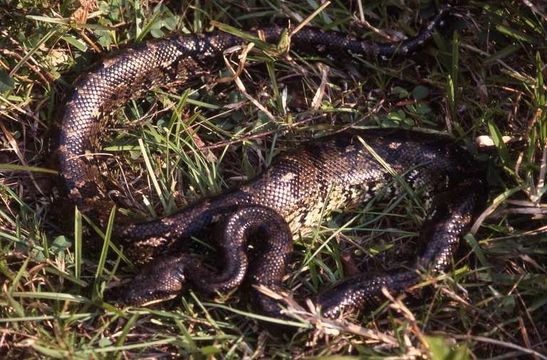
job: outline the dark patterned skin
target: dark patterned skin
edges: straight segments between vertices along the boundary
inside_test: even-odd
[[[71,198],[82,212],[104,218],[114,203],[108,201],[103,184],[93,163],[93,155],[98,147],[98,137],[101,126],[101,115],[106,114],[129,99],[135,97],[154,86],[169,84],[183,85],[190,80],[220,68],[223,62],[222,53],[233,46],[244,44],[243,40],[230,34],[219,32],[212,32],[207,34],[177,35],[162,40],[148,42],[106,61],[95,71],[87,75],[76,88],[66,107],[61,130],[59,152],[60,168]],[[313,28],[303,28],[291,37],[291,49],[297,52],[312,54],[324,54],[336,57],[359,55],[370,58],[382,57],[387,58],[404,55],[417,49],[425,42],[430,39],[434,30],[442,21],[447,9],[443,9],[417,36],[395,44],[380,44],[359,40],[340,33]],[[269,27],[256,32],[267,42],[274,43],[278,41],[283,29],[279,27]]]
[[[432,203],[429,214],[420,235],[428,245],[413,269],[402,273],[368,278],[360,276],[346,280],[317,298],[326,316],[336,316],[347,309],[368,305],[379,299],[381,286],[399,293],[417,281],[417,269],[440,271],[447,267],[461,237],[467,230],[475,212],[483,206],[485,192],[481,174],[470,155],[445,137],[400,130],[363,130],[340,133],[280,156],[266,172],[246,185],[212,198],[204,199],[172,215],[151,222],[119,226],[116,235],[138,262],[149,263],[129,285],[123,287],[117,297],[130,304],[149,303],[178,295],[187,280],[204,292],[226,291],[237,287],[245,276],[254,284],[280,289],[291,246],[292,234],[303,232],[316,221],[319,213],[355,206],[366,200],[391,181],[393,173],[401,175],[411,188],[424,188]],[[71,198],[81,211],[104,222],[114,203],[108,199],[91,154],[97,151],[102,116],[153,86],[181,84],[220,67],[225,49],[245,43],[240,38],[220,32],[198,35],[179,35],[142,45],[105,62],[78,85],[66,107],[60,139],[60,167]],[[416,50],[431,37],[434,30],[441,22],[446,11],[444,8],[417,36],[396,44],[376,44],[352,38],[340,33],[305,27],[291,37],[291,49],[297,52],[341,58],[355,55],[386,58],[403,55]],[[180,245],[191,235],[214,223],[224,228],[224,234],[218,242],[223,254],[225,268],[219,273],[205,269],[190,255],[179,253]],[[245,251],[249,236],[258,234],[261,246],[256,259],[250,265]],[[263,313],[274,314],[278,311],[275,302],[251,289]],[[258,34],[266,42],[275,43],[283,30],[278,27],[262,29]],[[382,159],[389,166],[381,165],[377,158]]]
[[[304,232],[317,220],[319,213],[326,215],[333,211],[359,205],[382,190],[393,191],[385,185],[393,182],[392,170],[412,189],[426,192],[430,204],[427,217],[420,234],[421,240],[427,245],[413,269],[405,272],[375,277],[360,275],[345,280],[319,296],[316,303],[322,307],[324,315],[334,317],[343,311],[376,304],[382,299],[381,290],[382,286],[395,293],[403,291],[419,279],[418,270],[438,272],[447,268],[462,236],[467,231],[474,216],[484,206],[486,191],[482,171],[470,155],[447,137],[399,129],[347,130],[279,156],[267,171],[246,185],[215,197],[204,199],[170,216],[147,223],[143,233],[141,224],[131,225],[125,229],[121,239],[129,239],[148,251],[137,251],[135,257],[146,255],[161,262],[161,254],[176,247],[177,242],[171,239],[183,239],[214,222],[224,214],[236,214],[247,207],[264,206],[272,209],[285,220],[293,233]],[[248,241],[245,236],[219,240],[219,246],[223,251],[227,271],[217,279],[221,282],[236,282],[234,286],[208,288],[206,292],[221,290],[226,291],[239,284],[248,264],[243,244]],[[165,288],[155,294],[156,282],[141,277],[139,289],[119,291],[124,295],[122,303],[141,304],[155,301],[165,295]],[[279,290],[285,271],[286,259],[273,266],[278,272],[273,273],[270,266],[255,266],[248,276],[256,282]],[[279,238],[282,226],[264,227],[269,236],[262,236],[267,246],[283,243]],[[273,259],[281,259],[288,254],[281,250],[273,252],[262,251],[258,263],[274,254]],[[274,314],[272,302],[261,298],[259,306],[264,313]],[[171,297],[179,293],[187,276],[174,286]],[[217,281],[215,276],[204,275],[196,277],[212,283]],[[265,222],[274,223],[278,222],[272,214],[264,215]],[[376,156],[384,160],[388,168],[377,162]],[[259,215],[246,221],[254,225]],[[256,276],[271,274],[257,282]],[[231,227],[227,233],[239,233]],[[166,261],[173,261],[170,255]],[[149,243],[162,245],[150,246]]]
[[[224,218],[216,224],[219,249],[223,258],[222,272],[218,272],[205,268],[202,263],[186,253],[160,257],[146,266],[129,285],[122,286],[110,295],[120,303],[139,305],[148,304],[174,297],[179,294],[187,282],[203,293],[212,295],[217,292],[227,292],[237,288],[243,281],[249,267],[249,256],[246,248],[252,242],[256,249],[249,273],[249,294],[255,305],[262,313],[271,316],[280,316],[280,308],[276,302],[256,289],[255,286],[265,286],[274,291],[282,290],[282,282],[292,249],[292,235],[285,219],[273,209],[258,205],[243,205],[236,208]],[[145,286],[132,286],[136,282]],[[146,286],[155,282],[156,286]]]

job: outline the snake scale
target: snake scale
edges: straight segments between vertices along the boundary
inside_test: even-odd
[[[130,252],[138,262],[147,263],[133,281],[121,288],[116,297],[119,302],[140,305],[172,297],[180,293],[187,282],[205,293],[223,292],[236,288],[246,279],[253,285],[261,285],[280,291],[292,247],[292,235],[312,225],[320,212],[354,206],[367,200],[393,179],[394,174],[413,189],[425,190],[431,203],[420,236],[427,245],[413,268],[382,276],[356,275],[346,279],[319,295],[315,300],[325,316],[335,317],[347,310],[371,305],[380,301],[382,286],[393,292],[402,292],[419,279],[419,270],[442,271],[449,265],[460,239],[467,230],[476,212],[484,205],[485,187],[483,176],[473,157],[447,137],[406,130],[347,130],[278,156],[270,168],[246,184],[214,197],[203,199],[173,214],[150,222],[117,225],[115,236]],[[172,84],[183,85],[204,74],[222,68],[223,54],[227,49],[246,43],[241,38],[215,30],[206,34],[178,35],[146,43],[126,51],[104,62],[77,85],[66,107],[62,124],[59,149],[60,167],[71,199],[82,212],[99,219],[109,212],[115,202],[108,198],[92,155],[98,149],[103,117],[132,98],[137,97],[151,87]],[[338,32],[306,27],[291,35],[291,50],[296,52],[338,58],[358,55],[370,58],[389,58],[413,52],[430,38],[446,13],[444,8],[414,37],[395,44],[380,44],[357,39]],[[225,264],[220,272],[210,270],[179,248],[191,235],[214,224],[220,230],[217,241]],[[259,310],[269,315],[279,315],[279,305],[273,300],[250,286]],[[282,27],[272,26],[256,32],[263,41],[274,44],[282,34]],[[246,252],[250,238],[256,245],[255,256],[251,259]]]

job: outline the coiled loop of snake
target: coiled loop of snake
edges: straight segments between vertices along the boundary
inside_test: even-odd
[[[305,146],[282,156],[262,175],[239,188],[212,198],[204,199],[172,215],[151,222],[121,226],[116,236],[130,249],[137,261],[147,262],[154,259],[137,277],[135,281],[123,288],[121,299],[125,303],[142,304],[178,295],[187,280],[206,292],[226,291],[238,286],[246,275],[252,283],[280,289],[291,246],[290,235],[310,225],[318,211],[325,208],[333,210],[365,201],[397,171],[413,188],[426,187],[432,198],[432,207],[420,235],[428,245],[413,269],[396,274],[376,277],[358,276],[344,281],[317,299],[325,315],[336,316],[345,309],[370,304],[377,300],[382,286],[394,291],[403,291],[417,280],[417,269],[422,268],[440,271],[448,265],[460,238],[467,229],[474,214],[483,205],[484,185],[473,159],[450,140],[417,132],[397,130],[377,130],[373,131],[348,131]],[[220,67],[225,49],[245,43],[240,38],[220,32],[196,35],[177,35],[163,40],[147,43],[113,58],[91,73],[77,86],[67,105],[63,121],[59,148],[61,171],[67,185],[70,197],[82,211],[97,218],[108,213],[113,204],[108,198],[90,154],[95,152],[101,128],[101,116],[150,87],[173,83],[184,84],[204,73]],[[444,8],[417,36],[396,44],[378,44],[360,40],[335,32],[304,28],[291,37],[291,49],[298,52],[331,56],[337,58],[356,55],[387,58],[412,52],[430,38],[446,12]],[[221,243],[226,269],[219,274],[202,269],[190,255],[175,253],[179,243],[201,229],[219,219],[225,228]],[[262,248],[249,270],[246,253],[247,238],[259,234]],[[261,39],[271,43],[278,39],[282,31],[278,26],[260,30]],[[278,308],[274,301],[256,294],[260,308],[268,314],[276,314]],[[377,155],[390,165],[391,172],[378,162]],[[327,194],[336,195],[327,200]]]

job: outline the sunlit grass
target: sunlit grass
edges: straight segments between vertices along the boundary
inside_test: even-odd
[[[0,275],[2,286],[0,301],[0,358],[120,358],[131,357],[256,358],[260,357],[299,358],[343,354],[384,357],[512,357],[545,354],[547,269],[546,141],[547,137],[545,66],[545,9],[529,1],[473,2],[454,7],[454,17],[421,52],[389,63],[357,58],[346,63],[282,53],[286,44],[257,45],[243,62],[236,52],[225,56],[233,70],[243,65],[237,83],[228,68],[210,74],[187,89],[152,89],[141,100],[133,100],[111,116],[102,146],[101,171],[124,208],[121,214],[148,219],[171,213],[197,199],[224,191],[260,173],[277,154],[309,140],[348,126],[417,127],[449,133],[488,166],[489,206],[466,238],[450,272],[433,277],[425,275],[412,298],[394,300],[343,321],[321,321],[305,299],[351,273],[351,266],[370,272],[389,270],[410,263],[416,255],[416,237],[424,215],[418,198],[405,191],[391,198],[377,198],[352,211],[320,220],[312,231],[296,240],[293,261],[285,283],[295,298],[285,298],[291,319],[262,319],[247,306],[244,290],[209,300],[190,290],[167,305],[148,308],[117,308],[102,300],[103,291],[125,275],[131,264],[112,236],[117,216],[103,230],[68,204],[53,160],[56,135],[64,103],[78,77],[112,51],[174,32],[203,32],[215,25],[244,36],[252,27],[267,24],[306,24],[353,33],[379,41],[417,32],[420,17],[434,13],[430,2],[375,1],[331,2],[315,15],[320,3],[271,1],[263,4],[211,1],[166,4],[115,0],[85,10],[77,3],[27,0],[3,5],[0,10]],[[295,331],[282,340],[268,334],[266,323],[284,322]],[[478,135],[488,135],[492,146],[477,146]]]

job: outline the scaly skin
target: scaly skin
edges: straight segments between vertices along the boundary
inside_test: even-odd
[[[432,208],[420,236],[429,244],[416,263],[416,269],[423,268],[439,271],[447,267],[459,240],[467,229],[474,214],[483,205],[484,183],[476,165],[469,155],[446,138],[399,130],[377,130],[342,133],[307,145],[296,151],[280,156],[272,167],[258,178],[239,188],[213,198],[204,199],[170,216],[146,223],[123,225],[116,235],[139,262],[147,262],[157,258],[139,274],[124,296],[126,302],[140,304],[170,297],[180,292],[187,280],[206,291],[224,291],[238,286],[246,273],[255,282],[275,288],[280,288],[290,247],[285,238],[312,225],[320,212],[353,206],[366,200],[388,181],[392,170],[403,176],[413,188],[425,187],[432,200]],[[145,43],[105,62],[78,85],[66,107],[61,133],[59,152],[61,171],[71,198],[81,211],[102,221],[114,204],[106,195],[92,156],[97,150],[102,116],[153,86],[184,84],[204,73],[218,70],[222,65],[222,54],[226,49],[245,43],[240,38],[220,32],[196,35],[176,35],[166,39]],[[291,37],[291,51],[337,58],[355,55],[376,58],[388,58],[407,54],[417,49],[432,36],[433,30],[443,21],[444,9],[415,37],[396,44],[378,44],[352,38],[340,33],[305,27]],[[180,243],[197,231],[218,221],[254,224],[251,232],[259,228],[267,235],[262,240],[265,245],[251,271],[247,270],[245,247],[249,234],[231,227],[219,243],[223,248],[227,268],[219,274],[205,272],[189,255],[176,253]],[[414,271],[368,279],[362,276],[345,281],[317,299],[326,316],[336,316],[347,308],[364,306],[377,298],[382,285],[393,291],[402,291],[417,280]],[[278,26],[256,32],[265,42],[276,43],[282,31]],[[272,302],[259,300],[265,312],[272,314]],[[283,224],[278,226],[280,238],[267,226],[267,222]],[[375,155],[389,164],[390,171],[378,163]],[[376,154],[371,154],[359,140],[363,139]],[[200,279],[188,270],[205,275]]]
[[[471,156],[448,137],[398,129],[374,129],[345,131],[279,156],[268,170],[248,184],[218,196],[201,200],[173,215],[147,223],[147,232],[142,234],[140,225],[129,226],[123,235],[145,245],[151,238],[155,244],[163,244],[153,249],[161,252],[175,247],[177,242],[170,246],[169,238],[184,239],[225,215],[229,223],[234,215],[242,222],[256,227],[258,215],[241,220],[239,211],[264,206],[273,210],[287,222],[291,229],[287,235],[281,226],[265,227],[265,233],[259,242],[270,246],[285,242],[278,236],[291,238],[290,233],[302,232],[314,224],[320,213],[324,216],[335,210],[358,206],[382,190],[393,191],[385,185],[393,182],[391,171],[395,171],[414,191],[425,192],[431,205],[420,233],[421,240],[427,245],[413,269],[404,272],[373,277],[361,275],[346,279],[318,297],[316,303],[322,307],[324,316],[336,317],[344,311],[375,305],[382,299],[381,288],[385,287],[392,292],[399,293],[418,281],[418,270],[428,270],[436,273],[448,267],[461,238],[468,229],[474,216],[484,206],[486,190],[482,172]],[[219,277],[226,286],[211,286],[207,292],[216,290],[227,291],[238,286],[248,266],[245,248],[248,234],[242,236],[230,226],[217,243],[223,250],[225,267],[230,270]],[[266,284],[274,289],[280,289],[286,263],[285,259],[274,265],[255,265],[249,275],[254,283]],[[123,296],[122,303],[141,304],[158,300],[165,295],[165,288],[159,293],[154,292],[155,282],[140,278],[138,289],[120,291]],[[256,262],[260,264],[271,259],[284,259],[290,247],[285,250],[261,251]],[[259,299],[262,312],[275,315],[271,301]],[[182,290],[183,282],[193,276],[187,276],[173,287],[171,297]],[[206,283],[215,281],[215,276],[196,276]],[[275,216],[268,214],[263,217],[264,223],[276,222]],[[156,252],[154,266],[163,261]],[[387,165],[388,169],[379,163],[375,156],[380,157]],[[199,288],[201,283],[190,280]],[[170,254],[166,261],[173,261]],[[192,274],[195,270],[188,270],[187,274]]]

